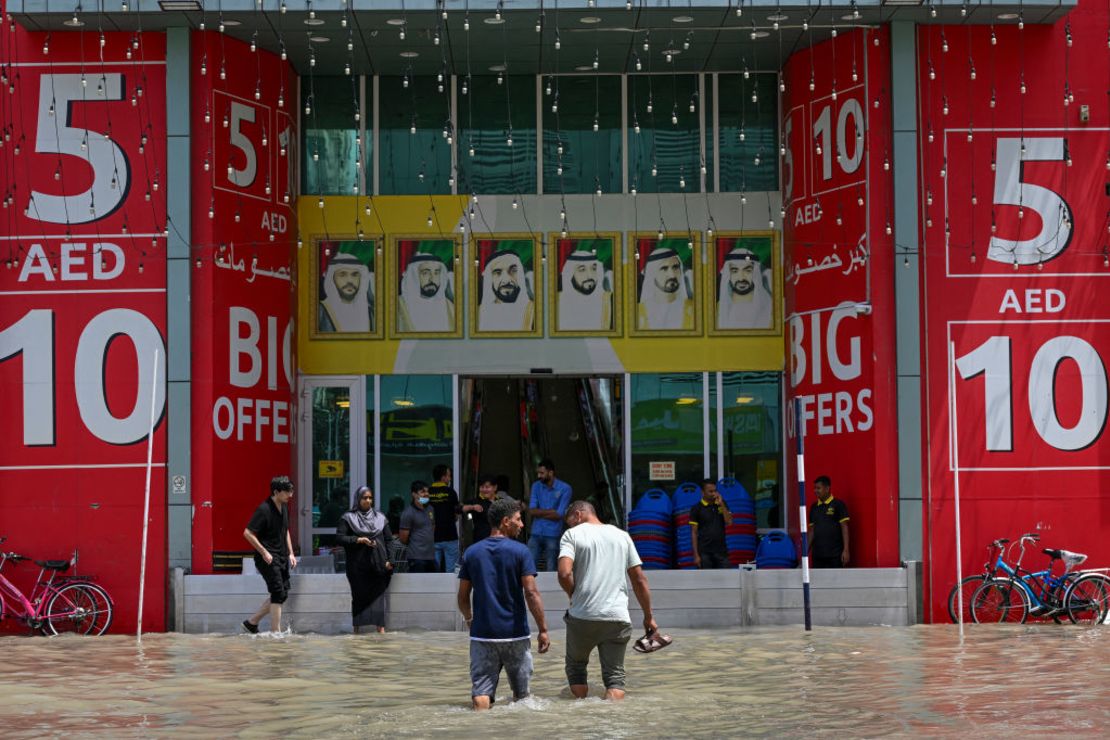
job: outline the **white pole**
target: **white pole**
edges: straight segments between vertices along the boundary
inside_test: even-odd
[[[949,345],[948,371],[949,391],[950,452],[954,470],[955,524],[955,537],[957,600],[957,618],[962,638],[963,626],[963,613],[964,605],[962,585],[962,557],[961,534],[960,495],[957,407],[956,409],[955,360],[955,343],[950,340]]]
[[[156,419],[156,413],[155,404],[157,395],[158,369],[160,352],[157,347],[154,354],[152,388],[150,410],[150,420],[148,436],[146,472],[140,570],[137,628],[137,640],[141,642],[144,597],[145,575],[147,555],[151,478],[154,428]]]

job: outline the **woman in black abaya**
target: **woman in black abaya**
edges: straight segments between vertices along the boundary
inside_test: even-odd
[[[389,585],[393,567],[388,558],[387,542],[393,538],[385,515],[374,509],[373,502],[373,492],[367,487],[361,487],[357,493],[355,506],[343,516],[337,527],[337,540],[344,546],[346,553],[346,574],[352,592],[352,616],[354,632],[359,633],[362,626],[375,625],[379,633],[385,633],[385,606],[383,597]]]

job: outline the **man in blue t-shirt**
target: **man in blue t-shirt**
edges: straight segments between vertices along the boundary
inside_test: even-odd
[[[514,539],[523,528],[519,503],[511,498],[494,500],[489,508],[490,536],[466,549],[461,562],[457,603],[470,631],[470,669],[472,684],[472,705],[475,710],[485,710],[492,706],[502,667],[506,671],[515,701],[528,696],[533,663],[530,648],[530,633],[526,609],[531,612],[538,629],[538,651],[545,654],[550,646],[541,595],[535,583],[536,569],[529,549]]]
[[[555,571],[559,554],[559,543],[563,530],[563,520],[572,497],[572,489],[569,484],[556,478],[554,461],[545,457],[537,467],[537,480],[532,484],[528,506],[532,517],[531,535],[528,541],[528,547],[535,562],[543,561],[545,571]]]

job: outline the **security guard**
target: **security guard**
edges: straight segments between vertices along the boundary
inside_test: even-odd
[[[848,522],[849,515],[846,503],[833,497],[831,493],[831,479],[827,476],[821,476],[816,479],[814,488],[818,501],[811,506],[808,525],[810,562],[813,568],[838,568],[846,566],[850,559]]]

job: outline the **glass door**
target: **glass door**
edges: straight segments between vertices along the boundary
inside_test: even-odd
[[[303,378],[301,384],[302,432],[300,440],[300,485],[298,490],[300,546],[302,554],[324,554],[335,545],[335,529],[343,513],[350,509],[355,489],[366,483],[365,452],[358,448],[365,442],[364,383],[361,376]]]

